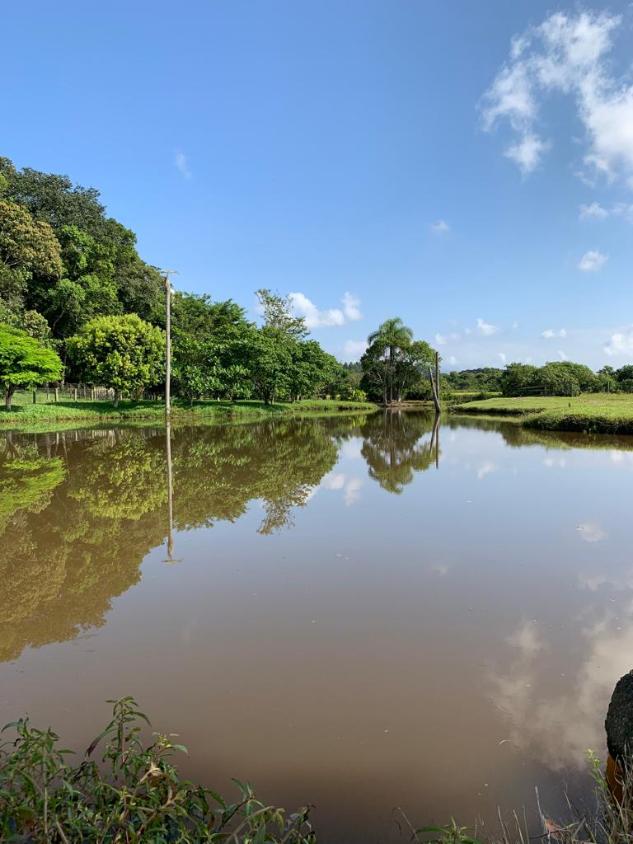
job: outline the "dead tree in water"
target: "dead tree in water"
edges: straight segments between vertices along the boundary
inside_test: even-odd
[[[435,358],[435,376],[432,367],[429,366],[429,375],[435,408],[437,413],[441,413],[441,407],[439,395],[440,393],[439,370],[439,355],[436,351]]]

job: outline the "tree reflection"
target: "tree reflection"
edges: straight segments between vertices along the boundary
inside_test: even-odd
[[[265,514],[257,530],[267,535],[292,523],[293,510],[306,504],[313,489],[335,464],[337,453],[334,431],[314,419],[173,431],[171,445],[171,474],[164,431],[126,430],[107,431],[81,439],[74,432],[52,436],[6,437],[0,449],[0,571],[4,588],[0,614],[0,660],[15,659],[24,648],[75,637],[84,628],[102,625],[113,600],[140,580],[140,564],[151,549],[163,543],[172,525],[168,505],[168,476],[173,477],[173,528],[180,530],[212,525],[219,520],[234,521],[244,514],[251,500],[261,499]]]
[[[383,489],[398,494],[413,480],[415,472],[425,471],[434,463],[439,464],[439,417],[420,413],[388,411],[370,416],[360,430],[364,439],[361,452],[367,463],[370,477],[377,481]]]

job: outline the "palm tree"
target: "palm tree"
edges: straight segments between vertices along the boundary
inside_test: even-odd
[[[389,403],[393,402],[393,393],[395,365],[398,351],[407,348],[413,340],[413,331],[405,325],[400,318],[391,318],[382,323],[376,331],[371,333],[368,338],[369,347],[377,344],[387,351],[389,372],[385,384],[385,392],[384,396],[386,404],[387,380],[389,387]]]

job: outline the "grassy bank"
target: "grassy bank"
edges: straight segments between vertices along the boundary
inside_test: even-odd
[[[496,398],[456,405],[452,411],[462,414],[475,414],[489,416],[515,417],[519,423],[525,427],[541,430],[617,434],[633,434],[633,394],[602,394],[583,394],[576,397],[516,397]]]
[[[32,403],[29,396],[23,394],[17,396],[10,411],[0,408],[0,428],[15,430],[52,427],[62,424],[66,427],[70,424],[84,425],[111,422],[129,423],[134,422],[162,423],[165,415],[164,403],[156,401],[121,401],[116,408],[111,401],[67,400]],[[372,403],[331,400],[323,399],[268,405],[258,401],[198,401],[191,404],[177,400],[172,405],[172,420],[190,423],[199,420],[205,423],[254,420],[279,415],[290,416],[340,413],[371,412],[377,409]]]

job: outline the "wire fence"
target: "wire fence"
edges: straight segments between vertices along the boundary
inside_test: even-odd
[[[112,388],[81,383],[65,383],[61,385],[57,384],[44,385],[35,389],[16,391],[14,401],[19,404],[44,404],[61,402],[104,401],[114,401],[116,397],[116,391]],[[145,400],[164,400],[164,396],[160,394],[145,394],[141,397]]]

